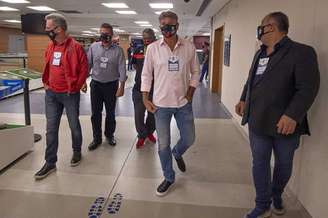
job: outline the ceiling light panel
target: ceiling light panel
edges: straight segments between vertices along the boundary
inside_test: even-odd
[[[141,24],[149,24],[149,21],[137,21],[133,22],[140,25]]]
[[[151,8],[158,9],[171,9],[173,8],[173,4],[171,3],[149,3],[149,5]]]
[[[102,3],[102,5],[107,7],[110,8],[117,8],[115,9],[120,8],[129,8],[127,4],[123,3]]]
[[[116,13],[126,15],[138,14],[134,11],[116,11]]]
[[[4,20],[5,22],[12,23],[21,23],[21,21],[19,20]]]
[[[3,7],[0,7],[0,11],[20,11],[18,9],[5,6],[1,6]]]
[[[31,3],[29,1],[25,0],[0,0],[2,2],[10,3],[14,4],[29,3]]]
[[[29,6],[26,8],[29,8],[33,10],[42,11],[56,11],[56,10],[47,6]]]

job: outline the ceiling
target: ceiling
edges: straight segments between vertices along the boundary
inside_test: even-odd
[[[45,5],[58,10],[72,10],[81,12],[81,14],[62,13],[67,17],[69,28],[69,32],[74,35],[81,35],[83,31],[90,31],[90,29],[99,27],[101,23],[108,22],[129,33],[140,33],[146,27],[141,27],[133,22],[136,21],[148,21],[154,28],[158,29],[158,15],[154,13],[164,9],[158,9],[158,10],[150,8],[149,3],[159,2],[160,3],[166,2],[173,3],[174,7],[172,10],[178,14],[180,26],[179,35],[186,36],[199,35],[203,33],[210,32],[210,17],[219,11],[229,0],[211,0],[201,16],[196,16],[197,13],[204,0],[190,0],[186,4],[185,0],[114,0],[116,1],[103,0],[28,0],[32,3],[24,4],[13,4],[2,2],[0,0],[0,6],[6,6],[15,8],[21,10],[17,12],[0,12],[0,26],[4,26],[20,28],[20,24],[13,24],[5,22],[3,20],[13,19],[20,20],[20,15],[28,13],[39,13],[26,7],[31,6]],[[129,9],[111,9],[104,6],[100,3],[107,3],[109,2],[125,2],[129,7]],[[115,10],[133,10],[138,13],[135,15],[121,15],[116,13]]]

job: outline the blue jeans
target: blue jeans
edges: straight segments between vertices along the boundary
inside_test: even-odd
[[[166,180],[173,183],[175,180],[175,172],[173,169],[172,158],[172,154],[176,159],[180,159],[189,147],[194,143],[195,139],[195,131],[194,118],[192,109],[192,105],[193,104],[189,103],[184,106],[180,108],[158,108],[155,113],[155,117],[156,129],[158,137],[158,145],[159,143],[158,151],[161,163],[163,173]],[[171,142],[170,125],[172,117],[174,115],[180,134],[180,138],[177,143],[171,151]]]
[[[57,161],[58,141],[58,133],[62,114],[64,107],[66,112],[69,124],[71,130],[72,142],[72,147],[74,152],[81,152],[82,138],[82,133],[79,118],[80,93],[76,93],[68,95],[67,93],[56,93],[50,90],[46,90],[45,100],[46,112],[47,129],[46,136],[46,148],[45,159],[48,165],[55,165]]]
[[[295,150],[299,147],[300,137],[301,136],[297,135],[286,137],[279,137],[261,136],[257,135],[249,129],[249,135],[253,160],[253,176],[256,192],[256,207],[265,210],[269,208],[273,200],[271,199],[280,201],[285,188],[291,176],[293,167],[293,161]],[[272,152],[273,150],[275,161],[273,175],[271,177],[271,164],[270,166]]]

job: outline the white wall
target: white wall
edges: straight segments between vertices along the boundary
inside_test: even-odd
[[[275,11],[283,11],[290,17],[290,32],[289,36],[294,40],[311,45],[316,49],[318,55],[321,74],[321,87],[317,99],[309,113],[310,117],[310,125],[312,132],[312,137],[303,137],[303,142],[295,158],[295,163],[294,176],[290,183],[290,188],[297,196],[309,213],[315,218],[328,218],[328,176],[328,117],[326,112],[328,111],[328,72],[328,1],[326,0],[255,0],[233,0],[213,18],[213,26],[214,30],[224,25],[225,27],[225,35],[232,34],[231,51],[231,60],[230,67],[223,67],[222,94],[222,102],[239,122],[240,118],[234,113],[234,106],[239,100],[242,89],[248,75],[250,65],[257,46],[256,33],[256,28],[260,23],[263,17],[270,12]]]

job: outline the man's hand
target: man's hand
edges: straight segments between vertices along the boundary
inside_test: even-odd
[[[149,100],[145,99],[143,99],[143,102],[147,110],[148,111],[152,113],[156,113],[155,112],[157,109],[155,105]]]
[[[291,118],[285,115],[283,115],[280,119],[277,125],[277,130],[279,134],[288,135],[293,134],[295,131],[297,124],[297,122]]]
[[[187,91],[187,93],[185,97],[188,101],[190,103],[192,103],[193,98],[194,94],[196,88],[191,86],[190,85]]]
[[[87,92],[88,88],[86,83],[84,83],[81,89],[82,92],[85,93]]]
[[[187,94],[185,97],[188,101],[188,103],[192,103],[193,97]]]
[[[244,115],[245,107],[245,103],[244,101],[240,101],[235,107],[235,111],[239,116],[243,116]]]
[[[124,87],[120,86],[117,91],[116,93],[116,97],[122,97],[124,94]]]
[[[49,89],[49,86],[46,84],[42,84],[44,85],[44,89],[47,90]]]

